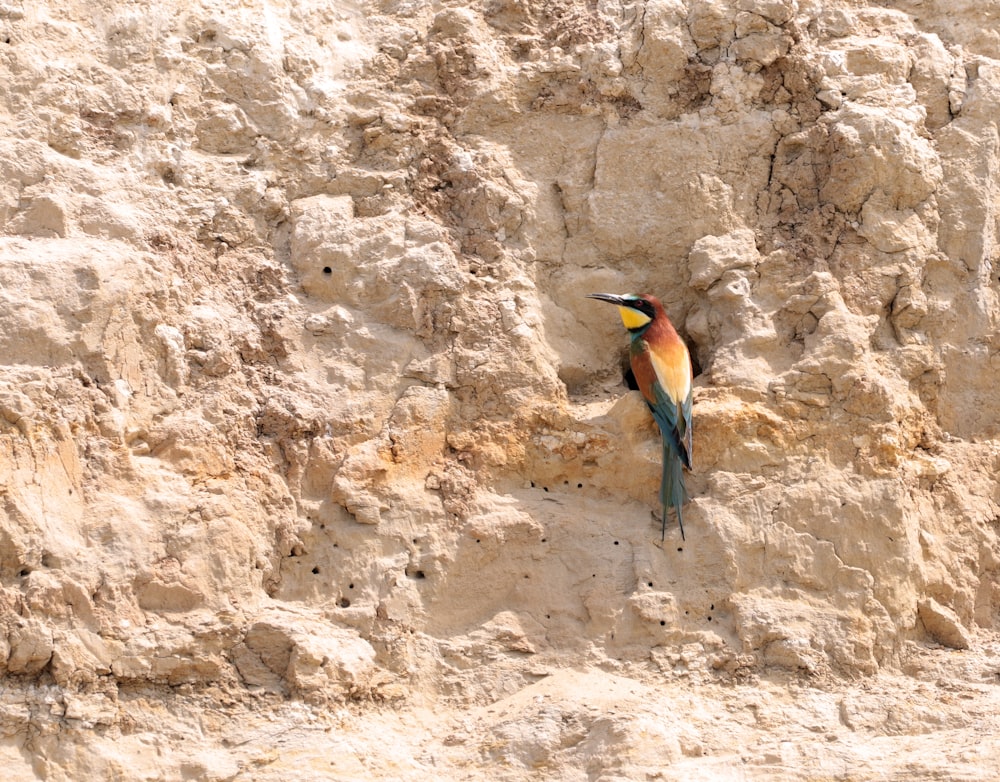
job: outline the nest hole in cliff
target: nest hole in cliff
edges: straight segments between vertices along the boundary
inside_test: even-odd
[[[621,352],[619,360],[623,383],[630,390],[639,390],[638,384],[630,364],[629,355],[629,351],[626,349]]]

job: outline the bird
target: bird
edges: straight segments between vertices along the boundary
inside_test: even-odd
[[[692,365],[688,348],[675,329],[659,300],[651,295],[592,293],[586,297],[617,305],[623,324],[630,336],[630,365],[639,388],[661,432],[662,444],[662,472],[659,498],[663,509],[661,541],[665,539],[667,504],[675,508],[681,536],[685,539],[681,507],[689,498],[684,481],[683,468],[692,469],[693,432],[692,427]]]

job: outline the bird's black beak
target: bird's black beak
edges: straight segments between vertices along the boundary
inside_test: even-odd
[[[588,298],[599,300],[614,304],[620,306],[628,306],[628,302],[622,296],[618,295],[602,293],[593,293],[586,296]]]

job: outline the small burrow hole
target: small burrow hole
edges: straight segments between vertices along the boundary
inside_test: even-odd
[[[346,608],[351,605],[351,601],[346,597],[342,597],[339,602],[339,606],[342,608]]]
[[[332,268],[328,266],[324,266],[322,271],[324,275],[328,275],[332,274]]]
[[[318,566],[316,566],[312,568],[311,572],[314,574],[319,574],[320,570]]]
[[[630,390],[639,390],[638,384],[627,357],[622,361],[623,371],[622,377],[624,385]]]

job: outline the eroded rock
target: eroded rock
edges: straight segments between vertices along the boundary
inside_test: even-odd
[[[602,3],[477,2],[439,9],[413,4],[242,4],[179,0],[149,14],[69,3],[41,12],[0,6],[7,137],[0,144],[0,666],[3,765],[45,777],[229,778],[249,768],[262,780],[296,773],[390,779],[459,773],[501,761],[518,780],[545,768],[565,777],[732,776],[746,768],[858,768],[871,777],[983,765],[982,737],[929,760],[901,743],[896,767],[884,749],[891,737],[964,730],[972,723],[926,683],[944,681],[985,703],[998,612],[996,283],[998,48],[975,3],[897,2],[888,7],[795,0],[651,0],[617,8]],[[671,517],[660,544],[660,437],[639,394],[626,390],[625,337],[613,310],[583,297],[593,291],[657,293],[696,358],[694,462],[683,542]],[[369,701],[401,701],[398,719]],[[736,715],[722,728],[704,713]]]

